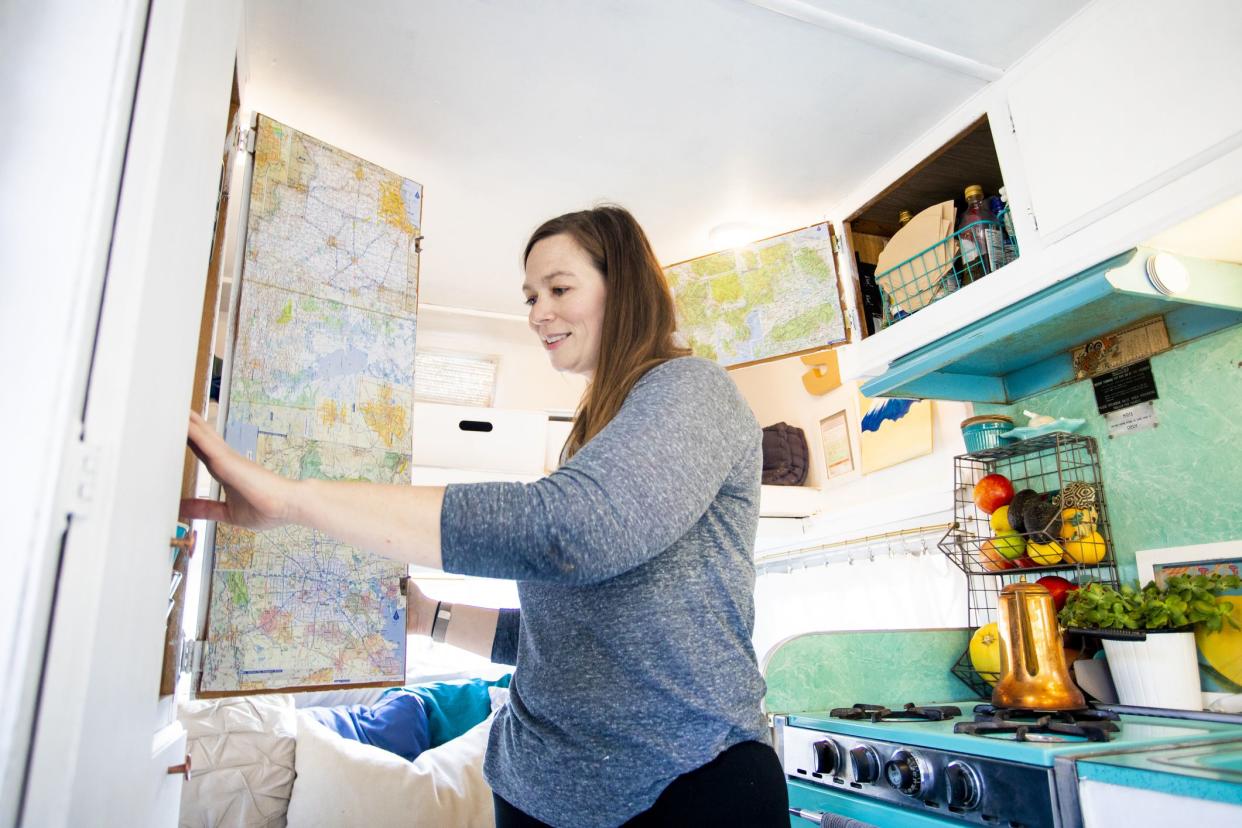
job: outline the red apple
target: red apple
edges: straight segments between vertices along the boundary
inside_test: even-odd
[[[1062,577],[1054,575],[1049,575],[1037,579],[1036,583],[1046,588],[1052,595],[1055,607],[1058,612],[1063,608],[1070,592],[1080,589],[1077,585]]]
[[[1014,496],[1014,489],[1010,480],[999,474],[989,474],[982,478],[974,487],[973,498],[975,504],[982,511],[990,515],[999,507],[1010,503]]]

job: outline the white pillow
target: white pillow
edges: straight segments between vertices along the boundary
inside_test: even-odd
[[[447,743],[421,753],[414,762],[373,746],[343,738],[303,712],[298,714],[297,773],[288,810],[288,825],[292,828],[332,828],[349,825],[383,828],[387,826],[476,826],[494,828],[492,793],[481,772],[492,716]]]
[[[293,785],[297,722],[292,695],[275,694],[183,702],[177,716],[187,732],[187,749],[192,761],[192,779],[183,785],[179,823],[181,828],[280,828],[285,825],[286,810]]]

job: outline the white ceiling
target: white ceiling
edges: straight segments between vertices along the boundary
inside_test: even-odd
[[[521,314],[520,254],[528,234],[545,218],[607,200],[626,205],[647,229],[660,260],[670,263],[712,252],[708,231],[719,223],[748,222],[763,236],[822,221],[826,209],[987,82],[951,63],[910,57],[912,44],[1004,70],[1085,4],[1085,0],[1030,2],[811,0],[248,0],[241,66],[245,105],[425,185],[421,298],[424,303]]]

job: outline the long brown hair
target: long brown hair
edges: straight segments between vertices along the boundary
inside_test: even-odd
[[[596,367],[578,408],[562,456],[567,460],[609,423],[638,379],[652,368],[672,358],[689,355],[690,350],[673,342],[676,323],[674,302],[663,273],[644,231],[629,212],[618,206],[606,205],[583,211],[568,213],[547,221],[532,234],[526,246],[523,260],[524,266],[534,246],[543,239],[562,234],[568,235],[589,255],[596,269],[603,275],[606,289],[603,324]]]

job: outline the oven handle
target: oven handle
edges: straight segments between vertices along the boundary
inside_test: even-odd
[[[790,814],[812,822],[818,823],[822,828],[877,828],[877,826],[847,817],[842,815],[825,812],[819,812],[803,808],[789,807],[788,810]]]

